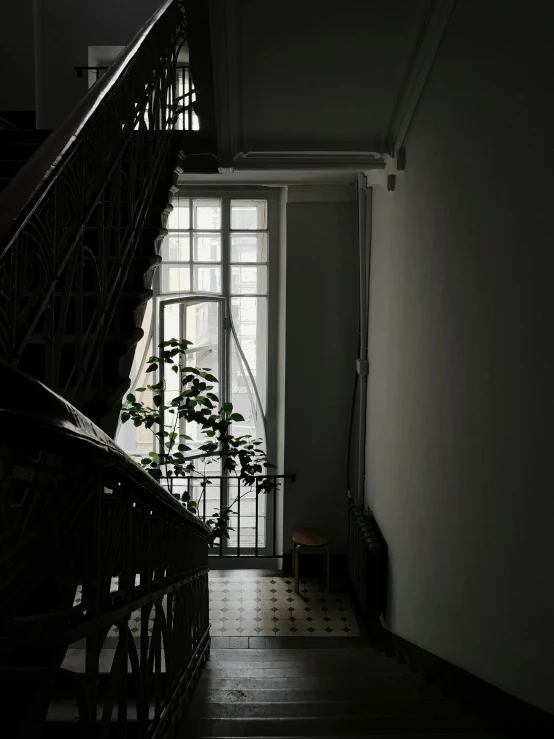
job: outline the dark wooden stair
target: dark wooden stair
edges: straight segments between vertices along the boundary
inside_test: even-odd
[[[185,736],[190,737],[318,737],[389,737],[475,739],[494,736],[486,732],[477,715],[456,699],[442,696],[436,684],[427,683],[422,675],[411,671],[408,666],[370,647],[350,648],[346,646],[333,649],[214,650],[201,678],[188,714]]]

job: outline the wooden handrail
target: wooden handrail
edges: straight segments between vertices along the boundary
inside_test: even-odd
[[[2,256],[5,240],[10,237],[21,212],[48,177],[58,163],[70,149],[78,136],[108,94],[123,76],[148,35],[175,0],[166,0],[141,28],[127,47],[121,52],[107,71],[88,92],[60,127],[54,131],[17,174],[9,184],[0,194],[0,256]]]
[[[0,435],[7,443],[11,439],[23,439],[26,448],[49,451],[57,454],[77,457],[85,463],[95,462],[106,466],[115,466],[127,477],[150,493],[203,530],[209,531],[201,520],[189,512],[168,492],[149,475],[106,434],[81,412],[37,380],[4,362],[0,362]]]

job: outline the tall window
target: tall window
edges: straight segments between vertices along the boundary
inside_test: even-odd
[[[157,352],[157,344],[170,338],[187,339],[193,343],[186,364],[210,369],[220,379],[215,391],[223,402],[230,401],[245,420],[232,426],[233,433],[248,434],[263,439],[269,458],[274,455],[271,400],[273,383],[268,356],[273,355],[271,326],[273,313],[272,266],[276,249],[277,201],[273,192],[269,190],[260,193],[212,192],[204,194],[182,192],[175,201],[167,225],[168,232],[161,247],[162,262],[154,286],[155,298],[145,316],[145,336],[137,350],[132,373],[132,388],[144,386],[150,382],[150,375],[145,376],[146,359]],[[151,433],[126,424],[121,428],[118,441],[127,452],[143,455],[155,449]],[[180,430],[191,437],[192,457],[198,470],[205,474],[220,475],[222,471],[218,460],[207,461],[197,449],[205,440],[193,423]],[[178,376],[170,372],[160,378],[165,381],[165,404],[178,390]],[[241,502],[241,546],[246,544],[249,500],[247,495]],[[206,514],[218,507],[220,488],[215,484],[209,487]],[[263,548],[268,544],[265,530],[257,544]],[[233,497],[230,488],[225,494],[228,501]],[[255,505],[255,494],[249,502]]]

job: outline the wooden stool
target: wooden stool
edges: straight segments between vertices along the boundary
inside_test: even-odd
[[[292,533],[293,546],[293,575],[295,578],[295,593],[299,595],[299,552],[301,547],[326,547],[327,590],[329,594],[330,588],[330,536],[327,532],[315,529],[306,528]]]

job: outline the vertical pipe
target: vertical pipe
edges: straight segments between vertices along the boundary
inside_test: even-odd
[[[188,130],[191,131],[192,129],[192,81],[190,71],[190,67],[185,70],[186,74],[188,83],[187,88],[188,86],[188,104],[187,108],[188,126]]]
[[[359,251],[359,269],[360,351],[357,366],[357,370],[360,376],[358,403],[358,441],[357,480],[355,500],[359,505],[363,505],[365,481],[365,446],[368,370],[367,366],[368,356],[369,280],[371,242],[370,237],[370,204],[368,191],[366,185],[365,175],[358,173],[358,229]]]
[[[223,478],[220,478],[220,490],[219,495],[220,499],[219,506],[219,514],[221,515],[223,508],[223,498],[224,482]],[[219,557],[223,556],[223,538],[220,534],[219,551]]]
[[[240,517],[241,515],[241,497],[240,492],[241,494],[240,483],[240,478],[237,479],[238,490],[237,505],[238,503],[237,522],[237,556],[240,557],[240,543],[241,521]]]
[[[272,550],[273,556],[276,556],[276,539],[277,521],[276,517],[277,513],[277,509],[276,480],[274,477],[274,484],[272,493],[273,495],[273,521],[272,544]]]
[[[258,557],[258,548],[259,526],[258,516],[259,514],[259,503],[258,499],[259,491],[259,481],[256,477],[255,502],[255,556]]]

